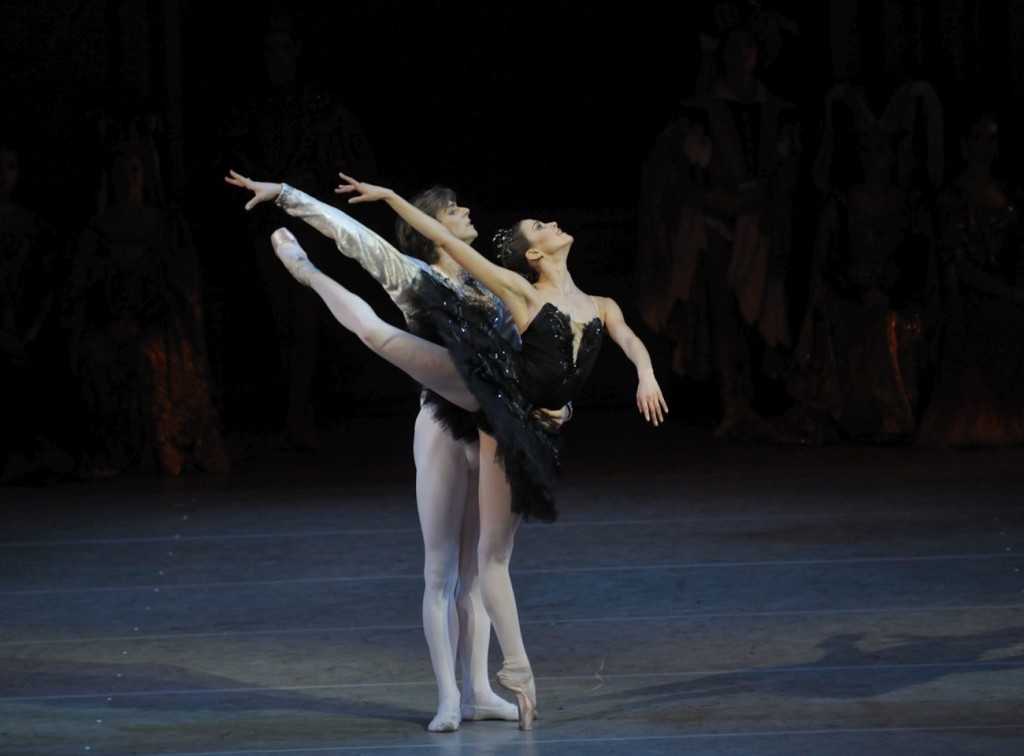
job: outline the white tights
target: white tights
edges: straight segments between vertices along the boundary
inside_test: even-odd
[[[479,444],[455,440],[434,417],[431,409],[424,405],[415,420],[414,455],[417,469],[416,492],[425,554],[424,563],[423,626],[438,687],[439,712],[431,724],[431,730],[453,729],[462,718],[486,718],[515,719],[515,708],[492,691],[488,675],[488,652],[491,623],[483,602],[477,557],[480,517],[480,455]],[[461,694],[456,681],[454,656],[460,659],[463,684]]]
[[[463,409],[474,412],[481,407],[459,375],[446,349],[395,326],[380,318],[366,301],[323,274],[316,274],[310,277],[309,285],[323,300],[339,323],[358,337],[371,351],[402,370],[415,380]]]

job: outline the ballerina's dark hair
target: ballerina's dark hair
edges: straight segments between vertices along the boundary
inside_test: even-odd
[[[501,265],[522,275],[533,284],[537,279],[537,273],[530,265],[526,257],[526,253],[530,247],[529,243],[522,231],[521,222],[507,228],[501,229],[493,235],[492,242],[496,249],[496,256]]]
[[[405,253],[418,258],[429,264],[436,262],[438,255],[435,243],[414,229],[400,217],[395,220],[395,234],[400,250]],[[451,188],[436,185],[419,193],[412,198],[411,204],[433,218],[452,203],[456,203],[456,193]]]

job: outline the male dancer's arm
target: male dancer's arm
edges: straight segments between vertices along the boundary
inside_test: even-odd
[[[274,203],[293,217],[299,218],[334,241],[342,254],[354,260],[376,280],[380,283],[390,297],[408,317],[410,306],[411,283],[426,272],[427,264],[402,253],[376,233],[335,207],[320,201],[292,186],[282,183],[282,188]]]

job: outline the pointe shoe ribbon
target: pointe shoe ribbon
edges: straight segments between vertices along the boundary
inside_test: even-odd
[[[311,262],[292,232],[286,228],[282,227],[275,230],[271,236],[271,243],[277,256],[291,275],[301,284],[308,286],[313,275],[320,272]]]

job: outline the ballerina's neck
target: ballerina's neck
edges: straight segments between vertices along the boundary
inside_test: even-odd
[[[562,297],[569,297],[580,292],[575,284],[569,271],[564,268],[555,270],[542,270],[538,279],[533,286],[538,289]]]

